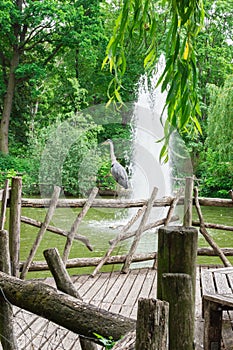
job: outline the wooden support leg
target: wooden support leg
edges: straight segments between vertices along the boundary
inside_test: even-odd
[[[215,303],[212,302],[204,299],[204,350],[221,350],[221,341],[222,321],[222,310],[219,304]]]

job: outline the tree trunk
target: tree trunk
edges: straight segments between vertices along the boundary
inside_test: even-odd
[[[4,99],[3,111],[2,116],[0,127],[0,150],[3,154],[7,154],[9,153],[8,142],[8,136],[10,119],[12,108],[15,90],[16,83],[15,74],[15,70],[17,67],[19,63],[19,52],[17,48],[15,48],[11,62],[9,75],[7,89]]]

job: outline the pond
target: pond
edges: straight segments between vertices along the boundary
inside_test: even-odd
[[[84,244],[79,241],[74,241],[69,258],[96,257],[103,256],[109,247],[109,240],[115,238],[119,232],[120,226],[126,223],[129,219],[129,213],[128,209],[91,208],[80,225],[78,233],[87,237],[94,249],[94,252],[89,251]],[[205,222],[221,224],[233,226],[232,214],[233,210],[231,208],[201,207]],[[63,251],[66,239],[63,237],[50,232],[46,232],[36,254],[34,261],[44,261],[43,250],[50,248],[57,247],[61,255]],[[22,223],[21,226],[21,241],[20,260],[24,261],[28,255],[39,229]],[[51,225],[57,226],[68,231],[70,228],[74,219],[81,209],[56,209],[55,215]],[[157,230],[152,230],[142,235],[142,238],[136,252],[151,252],[157,250]],[[209,232],[220,247],[233,247],[233,232],[208,229]],[[41,221],[43,221],[46,213],[45,209],[22,208],[22,215]],[[113,254],[118,255],[126,253],[130,246],[132,239],[121,242],[115,249]],[[198,263],[203,264],[217,264],[222,263],[218,257],[198,257]],[[89,273],[93,271],[93,267],[79,269],[75,268],[69,270],[71,274],[75,274],[88,272]],[[49,276],[50,272],[30,272],[27,277],[32,278]],[[200,233],[198,247],[208,247],[208,244]],[[119,269],[120,265],[110,266],[103,267],[102,271],[110,271]],[[144,262],[136,265],[139,267],[151,265],[152,262]],[[195,208],[193,209],[193,217],[196,221],[197,217]],[[177,212],[181,213],[182,210],[180,206]],[[233,263],[233,257],[228,259]]]

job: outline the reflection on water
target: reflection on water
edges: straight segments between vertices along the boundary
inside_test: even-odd
[[[109,241],[118,235],[122,226],[128,222],[128,210],[125,209],[91,208],[82,222],[79,228],[78,233],[87,237],[95,250],[91,253],[81,241],[74,241],[72,249],[70,254],[70,258],[94,257],[101,256],[106,252],[109,247]],[[226,208],[202,207],[202,210],[205,222],[216,223],[233,226],[232,213],[232,209]],[[40,261],[44,260],[43,255],[44,250],[50,248],[57,247],[62,255],[66,239],[63,237],[50,232],[46,232],[35,257],[35,261]],[[28,255],[39,229],[22,223],[21,230],[21,246],[20,259],[25,260]],[[137,253],[154,252],[157,248],[157,229],[152,230],[143,234],[137,249]],[[208,231],[220,247],[233,247],[233,232],[208,229]],[[42,222],[47,212],[43,209],[22,208],[22,215],[30,217]],[[60,228],[69,231],[72,224],[66,217],[67,209],[56,209],[56,215],[59,216]],[[122,241],[116,248],[113,253],[114,255],[123,254],[127,252],[133,239]],[[215,264],[221,263],[218,257],[198,257],[198,263]],[[72,269],[71,274],[75,273],[92,272],[94,268],[87,268],[83,269]],[[199,234],[199,247],[208,247],[207,241]],[[142,264],[137,264],[137,266],[145,266],[151,265],[150,261]],[[80,209],[74,209],[74,218],[80,211]],[[194,207],[193,213],[195,221],[198,218]],[[103,270],[111,271],[112,266],[106,266]],[[33,273],[33,277],[39,277],[42,273]],[[114,269],[119,269],[119,265],[115,265]],[[118,217],[120,211],[122,218]],[[233,258],[228,259],[233,263]],[[177,211],[181,212],[181,208]],[[28,275],[31,277],[32,273]]]

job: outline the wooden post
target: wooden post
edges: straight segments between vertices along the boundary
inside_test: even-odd
[[[158,233],[158,257],[157,255],[158,262],[157,285],[157,298],[163,301],[162,284],[162,275],[165,273],[183,273],[188,274],[191,276],[193,288],[193,300],[195,300],[196,267],[197,246],[198,232],[196,228],[189,227],[175,226],[169,226],[167,227],[159,228]]]
[[[12,186],[10,200],[10,206],[9,229],[9,243],[10,251],[11,265],[12,275],[17,277],[19,276],[20,244],[20,228],[21,206],[21,202],[22,182],[22,178],[18,177],[12,177]]]
[[[21,279],[24,279],[29,269],[31,262],[32,262],[35,255],[38,247],[49,224],[52,218],[55,208],[56,210],[56,206],[60,193],[60,187],[56,186],[55,185],[53,194],[51,199],[50,206],[47,212],[44,223],[42,225],[39,231],[35,241],[28,257],[22,269],[20,276]]]
[[[127,273],[131,264],[133,255],[135,252],[142,234],[146,225],[148,219],[152,208],[153,208],[153,204],[157,194],[158,190],[159,189],[155,187],[152,192],[151,196],[148,202],[147,207],[143,215],[142,220],[136,232],[133,242],[126,259],[121,271],[123,273]]]
[[[204,350],[221,350],[221,343],[222,321],[222,309],[220,305],[204,299],[203,301],[204,305],[203,309],[204,311],[204,317],[205,321],[204,328]]]
[[[186,179],[185,190],[184,207],[184,211],[183,226],[188,227],[190,227],[192,224],[192,211],[193,193],[193,185],[194,181],[193,177],[187,177]]]
[[[138,302],[137,324],[136,327],[136,350],[168,350],[168,325],[169,305],[166,301],[162,301],[153,299],[148,299],[140,298]]]
[[[0,230],[3,230],[6,218],[6,212],[7,202],[9,191],[8,186],[9,188],[9,182],[8,178],[5,182],[5,186],[3,191],[2,200],[1,210],[0,223]]]
[[[66,241],[65,247],[63,253],[63,261],[65,265],[67,262],[71,248],[75,235],[82,220],[87,213],[90,207],[98,192],[98,188],[96,187],[94,187],[91,192],[88,199],[82,209],[82,210],[78,215],[72,226]]]
[[[9,302],[5,296],[4,292],[1,289],[0,296],[0,338],[3,350],[17,350],[18,348],[16,338],[14,332],[13,313],[12,306]],[[4,230],[0,230],[0,271],[4,272],[7,274],[11,273],[9,249],[8,232]]]
[[[64,292],[72,296],[81,300],[82,300],[78,292],[73,284],[71,279],[59,254],[58,250],[55,248],[53,249],[49,249],[44,251],[44,255],[48,264],[49,268],[53,275],[57,286],[59,290]],[[80,338],[80,342],[82,350],[97,350],[97,345],[85,338],[81,337]]]
[[[163,274],[162,283],[163,299],[169,303],[169,350],[194,350],[194,322],[195,318],[194,315],[195,303],[192,297],[193,293],[192,286],[192,280],[189,274],[185,274],[170,273],[166,274]]]
[[[179,282],[174,281],[174,283],[169,285],[167,278],[165,282],[163,280],[163,274],[184,274],[190,276],[190,283],[187,277],[183,277],[183,282],[187,284],[191,283],[192,288],[186,286],[186,291],[187,295],[184,296],[184,301],[186,304],[186,299],[189,299],[190,309],[188,307],[183,310],[189,314],[185,316],[186,321],[190,324],[185,326],[190,330],[188,344],[193,344],[195,305],[196,270],[197,242],[198,234],[197,229],[192,227],[172,226],[159,228],[158,241],[158,261],[157,284],[157,298],[161,300],[165,300],[169,301],[169,309],[176,308],[176,304],[180,293],[178,288]],[[188,350],[194,348],[188,348],[172,347],[169,344],[169,350]],[[174,319],[169,318],[169,329],[173,327]],[[171,293],[172,296],[165,294],[165,290],[164,283],[167,283],[167,293]],[[170,277],[172,283],[174,277]],[[174,333],[178,334],[177,329]]]

